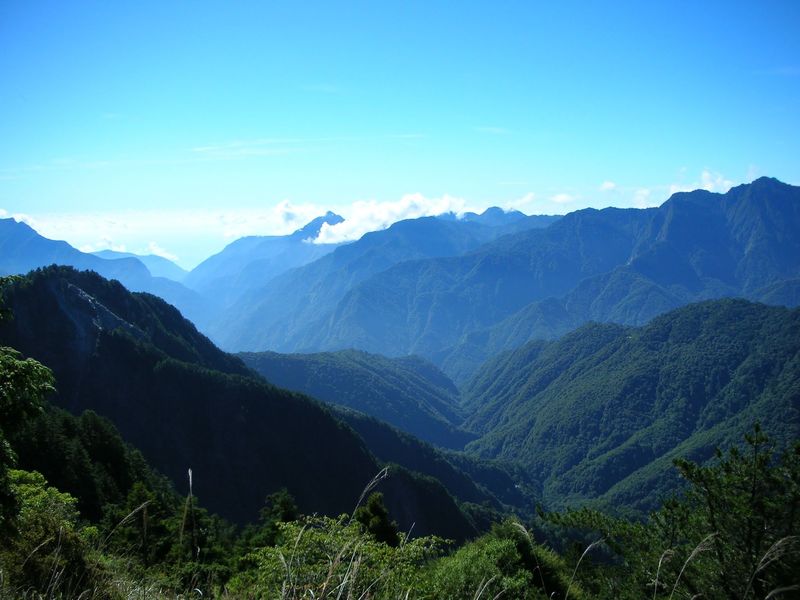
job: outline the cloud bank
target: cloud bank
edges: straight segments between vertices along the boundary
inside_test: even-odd
[[[56,213],[40,214],[12,213],[0,208],[0,217],[12,217],[29,225],[42,235],[51,239],[64,240],[83,251],[90,252],[106,249],[144,254],[155,254],[168,258],[189,269],[238,238],[255,235],[288,235],[332,208],[347,220],[334,226],[324,225],[315,243],[338,243],[356,240],[365,233],[386,228],[399,220],[437,215],[447,212],[462,213],[476,208],[469,207],[463,199],[450,196],[429,198],[420,194],[408,194],[395,201],[362,200],[345,206],[331,207],[310,203],[296,203],[286,200],[261,208],[200,209],[123,211],[84,213]]]
[[[686,192],[698,189],[704,189],[711,192],[726,193],[734,184],[734,182],[726,178],[720,173],[714,172],[709,169],[705,169],[701,172],[699,181],[687,182],[679,182],[671,184],[669,189],[670,195],[679,192]]]
[[[466,202],[462,199],[446,195],[438,198],[429,198],[418,193],[405,195],[396,201],[377,201],[373,200],[357,201],[348,207],[338,210],[345,220],[335,225],[323,224],[315,243],[336,243],[357,240],[367,232],[381,230],[400,220],[439,215],[448,212],[460,214],[466,211]]]
[[[586,189],[552,190],[548,193],[528,192],[514,200],[473,204],[460,197],[445,195],[431,198],[420,193],[406,194],[396,200],[359,200],[346,205],[330,206],[313,203],[295,203],[288,199],[260,207],[239,208],[151,210],[83,213],[22,214],[0,209],[0,218],[10,216],[27,223],[43,236],[66,241],[85,252],[107,249],[144,254],[156,254],[173,260],[189,270],[237,238],[255,235],[288,235],[331,209],[346,219],[335,225],[324,224],[314,243],[342,243],[356,240],[368,232],[385,229],[397,221],[451,212],[460,215],[468,211],[481,212],[490,205],[501,205],[505,210],[516,209],[528,214],[561,214],[587,206],[601,208],[610,204],[620,207],[644,208],[659,205],[673,193],[701,188],[714,192],[726,192],[734,183],[716,171],[704,169],[695,181],[684,181],[685,170],[679,172],[676,183],[651,186],[634,186],[617,183],[610,179]]]

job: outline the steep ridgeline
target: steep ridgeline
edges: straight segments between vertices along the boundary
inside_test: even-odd
[[[324,406],[302,395],[275,388],[251,373],[240,360],[217,349],[172,307],[152,295],[128,293],[119,283],[106,281],[92,272],[78,272],[66,267],[51,267],[5,282],[2,291],[3,304],[13,312],[14,318],[0,325],[0,344],[12,346],[52,368],[56,378],[55,403],[75,413],[90,409],[110,419],[152,465],[185,490],[187,468],[193,468],[195,492],[205,507],[240,523],[256,518],[267,494],[287,486],[303,511],[336,514],[351,511],[364,486],[382,467],[353,430],[339,422]],[[429,506],[427,514],[418,515],[415,531],[464,539],[473,529],[442,485],[401,470],[399,476],[386,481],[387,506],[398,513],[404,505]]]
[[[0,219],[0,274],[21,274],[42,266],[57,264],[69,265],[79,269],[90,269],[102,274],[106,277],[123,281],[132,280],[138,281],[147,278],[150,272],[137,258],[127,257],[116,260],[106,260],[91,254],[83,253],[63,241],[50,240],[40,235],[25,223],[18,222],[11,218]]]
[[[544,290],[550,297],[535,301],[489,327],[467,332],[454,346],[431,356],[457,383],[463,383],[485,359],[504,350],[515,348],[531,339],[551,339],[589,321],[612,322],[633,325],[642,324],[659,314],[688,303],[716,297],[738,296],[775,305],[796,306],[800,303],[800,187],[790,186],[773,179],[761,178],[748,185],[737,186],[724,195],[701,191],[675,194],[657,210],[638,211],[643,223],[634,233],[630,254],[610,269],[581,279],[566,293]],[[606,249],[587,244],[587,236],[593,229],[585,210],[567,216],[551,233],[565,236],[576,246],[606,253]],[[606,210],[606,216],[613,218],[615,214]]]
[[[722,299],[687,306],[662,315],[640,329],[608,324],[589,324],[553,342],[536,341],[487,362],[465,388],[464,405],[472,414],[465,425],[483,435],[467,449],[481,457],[517,460],[529,470],[529,475],[543,483],[545,500],[556,506],[594,499],[613,508],[628,507],[645,510],[654,508],[675,486],[671,461],[680,456],[702,461],[710,457],[715,446],[726,447],[737,444],[756,421],[777,441],[786,444],[800,437],[800,310],[754,304],[744,300]]]
[[[273,278],[290,269],[307,264],[331,252],[337,245],[310,243],[318,236],[323,224],[333,225],[343,221],[341,216],[328,212],[290,235],[282,236],[251,236],[238,239],[227,246],[220,252],[203,261],[189,273],[184,282],[190,288],[204,295],[218,297],[222,307],[227,307],[242,295],[254,289],[263,287]],[[206,320],[213,320],[217,315],[208,315]]]
[[[312,354],[242,353],[238,355],[246,365],[277,386],[304,393],[332,404],[348,407],[375,417],[436,445],[449,448],[460,449],[475,436],[457,428],[464,418],[459,405],[459,394],[452,382],[433,365],[416,356],[392,359],[355,350],[346,350],[337,352]]]
[[[385,230],[366,234],[358,241],[338,247],[335,251],[305,266],[290,271],[272,280],[268,285],[245,294],[219,321],[208,328],[209,335],[223,347],[233,350],[258,350],[269,349],[285,352],[311,351],[360,347],[357,343],[339,345],[319,346],[314,343],[317,327],[328,328],[327,321],[339,301],[352,289],[371,277],[399,263],[415,259],[461,255],[507,232],[548,226],[559,218],[546,216],[528,217],[515,212],[503,219],[490,210],[472,220],[428,217],[398,222]],[[391,351],[392,356],[405,353]],[[353,337],[358,338],[358,332],[353,331]]]
[[[215,302],[214,298],[205,298],[170,278],[154,275],[142,261],[152,264],[161,257],[142,257],[131,255],[106,254],[102,256],[81,252],[63,241],[51,240],[40,235],[25,223],[19,223],[12,219],[0,219],[0,275],[24,274],[34,269],[54,264],[71,266],[77,269],[94,271],[109,279],[116,279],[132,290],[152,293],[179,307],[188,318],[195,320],[214,311]],[[165,267],[159,260],[160,268]]]

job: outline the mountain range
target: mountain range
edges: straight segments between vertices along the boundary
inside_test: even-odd
[[[629,241],[630,252],[625,260],[610,270],[580,280],[565,295],[554,294],[531,303],[491,326],[467,333],[453,346],[436,355],[436,362],[458,381],[463,381],[484,360],[500,351],[517,347],[531,339],[555,337],[589,321],[641,324],[670,309],[692,302],[718,297],[738,296],[775,305],[798,306],[800,299],[800,188],[762,177],[751,184],[735,187],[725,194],[715,194],[702,190],[676,194],[659,208],[635,212],[640,223]],[[601,216],[579,211],[567,216],[552,233],[571,225],[577,229],[587,226],[587,219]],[[579,247],[586,247],[585,235],[565,236]],[[616,211],[607,208],[608,216],[613,218]]]
[[[731,446],[757,421],[783,446],[800,437],[798,340],[800,285],[800,188],[763,178],[721,194],[699,191],[675,194],[659,208],[583,210],[560,217],[532,217],[491,209],[480,215],[447,215],[403,221],[348,244],[324,247],[309,243],[323,225],[341,219],[331,212],[290,236],[246,239],[232,244],[179,282],[154,275],[139,257],[85,254],[10,220],[0,220],[0,273],[16,273],[55,261],[98,273],[53,266],[3,281],[2,297],[15,319],[0,325],[0,341],[51,366],[57,378],[56,404],[76,414],[88,409],[108,418],[154,467],[179,484],[193,468],[197,493],[211,509],[240,523],[254,518],[266,495],[287,486],[303,511],[349,512],[363,485],[387,463],[397,475],[382,484],[388,504],[402,526],[459,538],[485,525],[491,511],[530,511],[535,501],[559,508],[588,502],[640,514],[657,506],[678,484],[668,466],[676,456],[705,461],[717,446]],[[225,353],[181,314],[184,310],[227,348],[270,348],[283,351]],[[178,310],[155,296],[160,286],[175,297]]]
[[[762,178],[719,195],[703,190],[675,194],[658,209],[586,209],[504,236],[496,229],[468,229],[469,222],[454,225],[442,219],[406,221],[340,248],[321,259],[274,279],[269,286],[243,298],[208,329],[211,336],[227,349],[309,352],[354,348],[389,356],[418,354],[434,362],[461,384],[490,356],[536,338],[554,338],[590,320],[638,325],[668,310],[704,299],[733,296],[794,306],[800,296],[800,189],[769,178]]]
[[[542,216],[527,217],[519,213],[513,213],[500,220],[490,208],[482,216],[458,220],[452,217],[428,217],[398,222],[385,230],[365,234],[360,240],[338,248],[330,254],[301,268],[288,271],[262,288],[245,295],[208,328],[209,335],[223,347],[232,350],[262,350],[268,348],[279,351],[309,351],[354,347],[370,351],[355,339],[339,344],[317,344],[314,340],[320,327],[325,327],[330,315],[351,291],[396,265],[402,265],[409,261],[461,255],[511,231],[546,227],[556,221],[558,217]],[[384,352],[396,356],[402,352]]]

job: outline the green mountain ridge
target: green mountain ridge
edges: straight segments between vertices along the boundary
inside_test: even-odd
[[[326,402],[351,408],[368,414],[439,446],[459,449],[476,437],[457,428],[464,418],[459,403],[459,392],[448,378],[434,366],[421,358],[409,357],[395,359],[353,350],[311,354],[242,353],[238,355],[246,365],[274,384],[284,388],[304,393]]]
[[[441,449],[433,446],[370,416],[345,408],[337,408],[333,410],[362,437],[375,455],[384,462],[401,464],[412,470],[437,479],[460,501],[488,505],[492,508],[519,511],[524,514],[532,512],[535,500],[540,497],[541,486],[528,477],[521,467],[513,463],[480,459],[462,452]]]
[[[464,408],[472,413],[464,425],[483,435],[468,446],[468,451],[482,457],[522,462],[531,477],[543,483],[544,500],[559,506],[590,501],[617,508],[653,509],[678,482],[668,476],[671,459],[683,456],[702,461],[710,457],[714,448],[735,445],[756,420],[784,446],[800,437],[800,309],[770,307],[741,300],[714,300],[674,310],[637,329],[613,324],[588,324],[553,342],[535,341],[488,361],[464,388]]]

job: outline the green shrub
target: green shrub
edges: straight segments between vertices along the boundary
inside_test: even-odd
[[[395,547],[376,540],[373,536],[363,530],[361,524],[344,515],[336,519],[325,517],[305,517],[296,521],[277,523],[280,532],[278,545],[255,550],[249,557],[255,567],[235,577],[228,589],[234,595],[252,595],[270,598],[345,598],[350,597],[391,598],[402,596],[417,589],[417,577],[421,565],[437,552],[442,545],[442,540],[432,537],[404,540]]]
[[[35,592],[48,597],[76,597],[103,598],[111,596],[107,574],[98,565],[94,559],[88,542],[96,538],[96,528],[80,529],[77,519],[76,499],[49,486],[40,473],[12,469],[9,474],[11,488],[20,509],[11,522],[12,531],[0,548],[0,566],[6,591],[17,590],[13,593]]]

